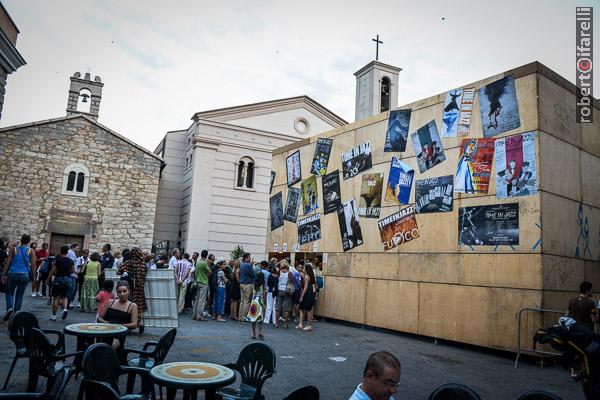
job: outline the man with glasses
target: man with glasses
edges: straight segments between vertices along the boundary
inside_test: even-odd
[[[399,360],[392,354],[385,351],[373,353],[369,358],[364,371],[362,383],[358,385],[355,391],[348,400],[393,400],[393,395],[397,393],[400,379],[401,367]]]

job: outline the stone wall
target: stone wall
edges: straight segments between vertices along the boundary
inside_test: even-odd
[[[33,240],[50,242],[52,234],[85,236],[84,245],[94,251],[107,242],[118,248],[138,246],[145,250],[151,249],[161,160],[134,144],[81,116],[75,116],[15,127],[11,127],[0,130],[0,202],[0,236],[16,240],[22,233],[30,233]],[[61,194],[65,168],[72,163],[84,164],[90,171],[88,194],[84,197]]]

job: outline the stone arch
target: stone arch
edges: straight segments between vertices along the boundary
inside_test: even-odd
[[[87,196],[90,176],[89,170],[85,165],[78,163],[74,163],[67,166],[64,170],[61,194],[79,196]]]

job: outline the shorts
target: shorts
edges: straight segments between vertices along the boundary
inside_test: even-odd
[[[280,291],[276,298],[276,311],[283,312],[290,312],[292,309],[292,296],[287,295],[282,291]]]
[[[292,296],[292,301],[293,305],[297,305],[300,304],[300,297],[301,293],[300,289],[295,289],[295,290]]]
[[[59,276],[60,277],[55,277],[53,283],[52,282],[51,296],[54,297],[66,298],[68,296],[71,286],[71,277]]]

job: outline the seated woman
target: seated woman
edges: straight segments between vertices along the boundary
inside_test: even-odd
[[[102,313],[98,318],[98,322],[105,323],[119,324],[131,330],[138,328],[138,309],[136,304],[129,301],[130,289],[128,282],[124,281],[119,281],[117,285],[117,292],[118,300],[114,300],[108,304]],[[125,337],[113,339],[111,345],[116,351],[120,346],[122,350],[125,341]]]

